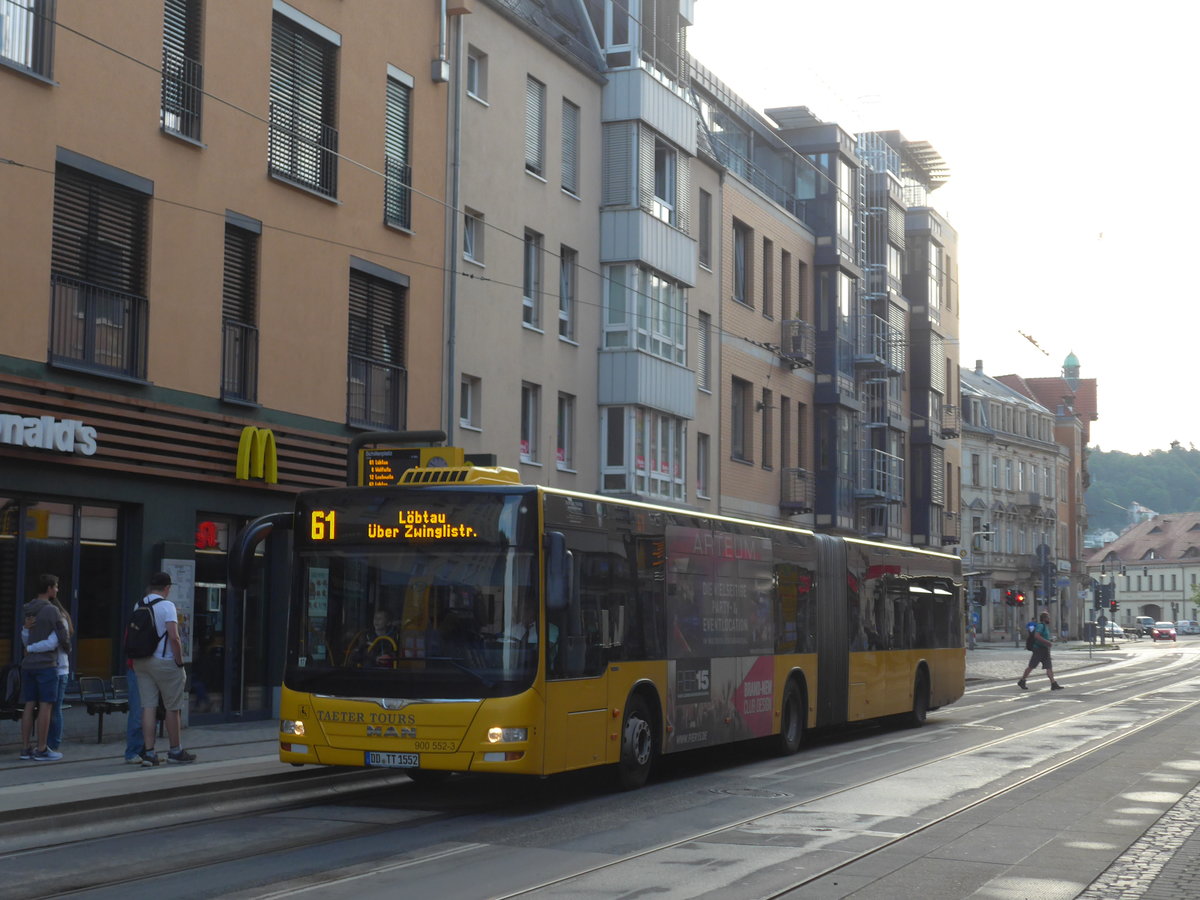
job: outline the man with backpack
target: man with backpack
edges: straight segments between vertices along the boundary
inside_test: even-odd
[[[1051,690],[1059,690],[1064,689],[1054,680],[1050,652],[1053,641],[1050,629],[1051,616],[1048,612],[1043,611],[1038,622],[1031,631],[1026,645],[1031,651],[1031,656],[1028,664],[1017,684],[1020,689],[1027,690],[1026,679],[1033,670],[1039,665],[1043,666],[1051,685]]]
[[[126,632],[126,653],[133,662],[142,709],[142,727],[144,747],[140,754],[142,766],[151,767],[161,764],[155,748],[156,711],[161,696],[166,713],[165,724],[170,745],[166,761],[174,763],[191,763],[196,757],[182,748],[181,740],[181,711],[186,700],[184,658],[178,627],[178,615],[175,605],[168,599],[172,583],[169,573],[159,572],[151,577],[146,595],[135,607]]]

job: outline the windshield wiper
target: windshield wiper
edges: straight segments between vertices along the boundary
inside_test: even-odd
[[[470,675],[476,679],[486,687],[490,689],[495,686],[495,682],[489,680],[483,675],[466,664],[463,660],[454,657],[438,656],[429,656],[424,658],[426,662],[431,661],[444,662],[449,664],[463,672]]]

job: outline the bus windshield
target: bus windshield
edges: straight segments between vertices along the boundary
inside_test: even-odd
[[[358,507],[335,493],[315,497],[313,507],[299,510],[301,521],[321,522],[322,529],[299,532],[285,684],[295,690],[334,695],[381,698],[442,699],[493,697],[518,693],[531,685],[538,666],[538,559],[526,537],[526,505],[519,496],[492,494],[471,499],[459,493],[419,491],[390,493],[385,502]],[[469,538],[428,536],[428,526],[395,529],[390,523],[414,521],[418,517],[446,530],[457,526]],[[335,530],[332,540],[323,529],[329,524]]]

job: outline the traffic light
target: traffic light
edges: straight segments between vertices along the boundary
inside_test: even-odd
[[[1017,607],[1023,607],[1025,603],[1026,598],[1026,594],[1022,591],[1017,591],[1015,599]]]
[[[1016,606],[1015,591],[1011,589],[1007,589],[1005,592],[1005,601],[1006,605],[1011,606]]]
[[[1109,604],[1109,608],[1111,612],[1115,615],[1118,611],[1118,604],[1116,600],[1112,599]]]

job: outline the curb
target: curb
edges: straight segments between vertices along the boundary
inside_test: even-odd
[[[245,813],[264,808],[278,809],[285,805],[309,802],[333,795],[358,793],[410,782],[408,777],[393,770],[352,769],[333,769],[322,767],[300,772],[256,775],[224,781],[220,787],[207,788],[194,782],[160,789],[68,802],[12,811],[13,815],[0,825],[0,837],[9,851],[29,849],[65,842],[110,836],[126,832],[131,821],[154,817],[156,826],[175,825]],[[102,817],[87,815],[98,811],[105,813]]]

